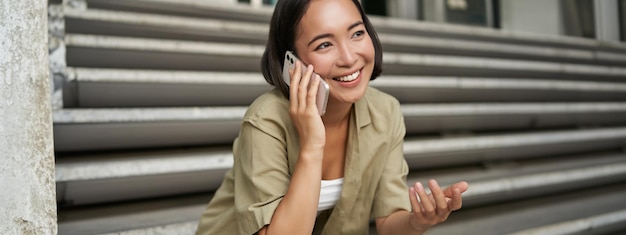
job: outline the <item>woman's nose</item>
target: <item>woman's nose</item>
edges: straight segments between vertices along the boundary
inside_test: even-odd
[[[339,47],[339,51],[337,60],[336,65],[342,67],[350,67],[356,63],[357,59],[356,50],[353,49],[348,46],[344,45]]]

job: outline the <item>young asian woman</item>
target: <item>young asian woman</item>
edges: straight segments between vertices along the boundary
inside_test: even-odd
[[[370,220],[375,219],[377,234],[422,234],[430,227],[446,220],[452,211],[461,209],[462,195],[468,188],[467,182],[459,182],[442,190],[434,179],[427,182],[431,192],[427,193],[420,181],[407,188],[406,179],[409,170],[403,155],[403,141],[405,134],[405,126],[399,103],[395,98],[369,86],[369,82],[376,79],[382,71],[382,48],[374,28],[357,0],[278,0],[270,24],[270,32],[261,65],[264,78],[276,88],[260,96],[250,105],[242,123],[239,135],[233,144],[234,164],[202,216],[196,234],[368,234]],[[290,73],[290,87],[283,82],[282,73],[283,59],[286,51],[293,51],[301,60]],[[315,103],[318,86],[322,79],[329,85],[330,91],[325,115],[320,116]],[[301,63],[308,65],[303,70]]]

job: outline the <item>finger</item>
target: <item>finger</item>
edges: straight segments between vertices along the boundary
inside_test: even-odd
[[[303,85],[307,85],[303,87],[305,87],[307,91],[307,97],[306,104],[308,105],[312,104],[309,102],[311,101],[310,98],[313,94],[313,96],[317,93],[311,93],[312,88],[313,88],[312,84],[315,80],[315,77],[313,71],[314,70],[312,65],[307,65],[309,66],[306,66],[302,76],[303,76],[303,80],[306,80],[306,84],[301,84]],[[313,99],[313,104],[315,103]]]
[[[459,189],[460,193],[462,193],[466,191],[469,187],[468,183],[464,181],[463,181],[456,183],[448,187],[444,190],[444,195],[451,198],[453,195],[454,189],[457,188]]]
[[[424,211],[425,211],[420,203],[420,199],[418,195],[415,187],[410,187],[409,190],[409,196],[411,204],[412,209],[412,213],[411,213],[414,217],[416,223],[425,223],[423,222],[430,220],[425,216]]]
[[[462,193],[460,189],[456,188],[453,191],[453,195],[450,202],[450,207],[452,211],[460,209],[462,206]]]
[[[431,204],[436,205],[436,202],[434,197],[432,193],[428,194],[428,195],[431,202]],[[427,191],[426,191],[427,193],[429,192]]]
[[[415,189],[416,188],[410,187],[409,190],[409,195],[410,201],[412,208],[413,212],[414,212],[421,215],[422,211],[421,207],[419,203],[417,193]]]
[[[417,193],[420,198],[420,203],[424,210],[423,212],[428,216],[434,216],[435,212],[433,204],[429,198],[429,196],[426,192],[423,186],[419,181],[415,185]]]
[[[301,76],[300,83],[298,86],[298,112],[301,113],[305,111],[307,106],[306,102],[307,100],[308,89],[310,78],[310,73],[308,73],[309,70],[313,70],[310,68],[313,66],[309,65],[306,70],[307,72],[306,74],[302,73],[299,74],[303,74]],[[296,67],[302,67],[300,66],[302,65],[298,66]],[[300,63],[302,62],[297,62]]]
[[[448,209],[446,198],[443,192],[438,184],[436,180],[432,179],[430,180],[429,181],[429,186],[431,190],[433,197],[434,197],[437,208],[437,213],[438,215],[442,215],[449,212]]]
[[[307,105],[313,109],[315,113],[319,113],[317,107],[316,103],[317,99],[317,94],[319,87],[321,78],[318,74],[313,73],[311,78],[312,80],[309,88],[308,95]]]
[[[290,87],[289,85],[290,91],[290,112],[292,113],[296,113],[298,109],[298,86],[299,88],[301,70],[299,66],[298,61],[296,61],[296,65],[295,68],[290,70]]]

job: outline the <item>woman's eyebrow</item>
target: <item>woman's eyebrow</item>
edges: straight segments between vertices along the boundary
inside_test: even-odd
[[[332,37],[332,34],[327,33],[325,34],[321,34],[314,37],[307,45],[310,45],[316,41],[320,39],[328,37]],[[350,25],[347,29],[347,31],[349,31],[360,25],[362,25],[364,24],[361,20]]]
[[[361,25],[365,24],[361,21],[359,21],[354,23],[348,27],[347,31],[349,31],[356,27],[360,25]]]
[[[328,34],[323,34],[315,36],[307,45],[308,46],[315,42],[316,41],[320,39],[328,37],[332,37],[332,34],[326,33]]]

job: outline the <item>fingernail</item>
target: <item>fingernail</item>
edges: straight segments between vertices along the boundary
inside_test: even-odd
[[[417,182],[416,184],[419,190],[424,190],[424,188],[422,184],[420,183],[422,182]]]

